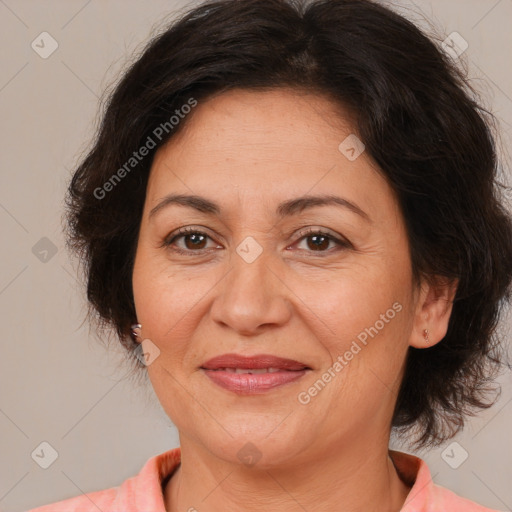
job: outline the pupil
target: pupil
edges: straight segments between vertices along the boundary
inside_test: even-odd
[[[327,248],[329,243],[328,241],[328,237],[323,235],[313,235],[308,238],[314,242],[309,246],[315,249],[315,250]],[[191,234],[187,235],[188,240],[191,241],[192,245],[197,248],[204,240],[204,236],[196,233],[197,234]]]
[[[323,239],[325,243],[326,240],[327,240],[327,247],[328,245],[328,239],[326,236],[322,235],[314,235],[310,237],[310,238],[316,242],[313,242],[313,247],[316,249],[322,248],[326,248],[325,244],[319,243],[320,244],[316,243],[319,239]]]
[[[190,241],[191,239],[192,241],[193,246],[197,248],[197,246],[204,240],[200,240],[201,238],[205,238],[204,237],[203,235],[195,234],[189,234],[188,236]]]

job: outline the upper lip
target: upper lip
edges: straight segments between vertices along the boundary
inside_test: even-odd
[[[294,370],[311,369],[305,364],[295,360],[288,359],[266,354],[260,354],[249,356],[245,356],[237,354],[224,354],[213,358],[202,364],[201,368],[212,370],[223,368],[256,369],[273,368],[288,370]]]

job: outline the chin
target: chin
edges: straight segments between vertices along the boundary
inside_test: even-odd
[[[288,461],[293,460],[295,465],[299,455],[304,449],[303,443],[292,443],[291,440],[295,437],[281,432],[282,442],[274,435],[268,436],[267,432],[272,432],[272,429],[261,429],[256,427],[250,430],[254,430],[254,435],[248,434],[233,434],[233,437],[226,435],[221,439],[217,439],[209,437],[205,444],[207,449],[216,457],[230,463],[238,464],[249,469],[262,470],[270,469],[280,465],[285,465]],[[265,434],[261,434],[262,430]]]

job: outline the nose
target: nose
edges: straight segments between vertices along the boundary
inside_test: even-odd
[[[278,275],[277,265],[272,263],[264,250],[254,261],[246,260],[237,253],[233,252],[230,269],[225,277],[219,285],[218,293],[213,302],[211,309],[211,315],[213,320],[224,327],[229,327],[239,334],[248,336],[258,334],[268,329],[285,325],[290,319],[292,312],[292,304],[289,299],[290,289],[286,286],[282,277]]]

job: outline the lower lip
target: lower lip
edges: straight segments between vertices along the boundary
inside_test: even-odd
[[[236,393],[245,395],[252,394],[260,394],[283,385],[296,381],[305,375],[310,370],[291,371],[283,370],[278,372],[257,374],[253,374],[243,373],[239,374],[220,370],[213,370],[201,369],[213,382],[223,388]]]

